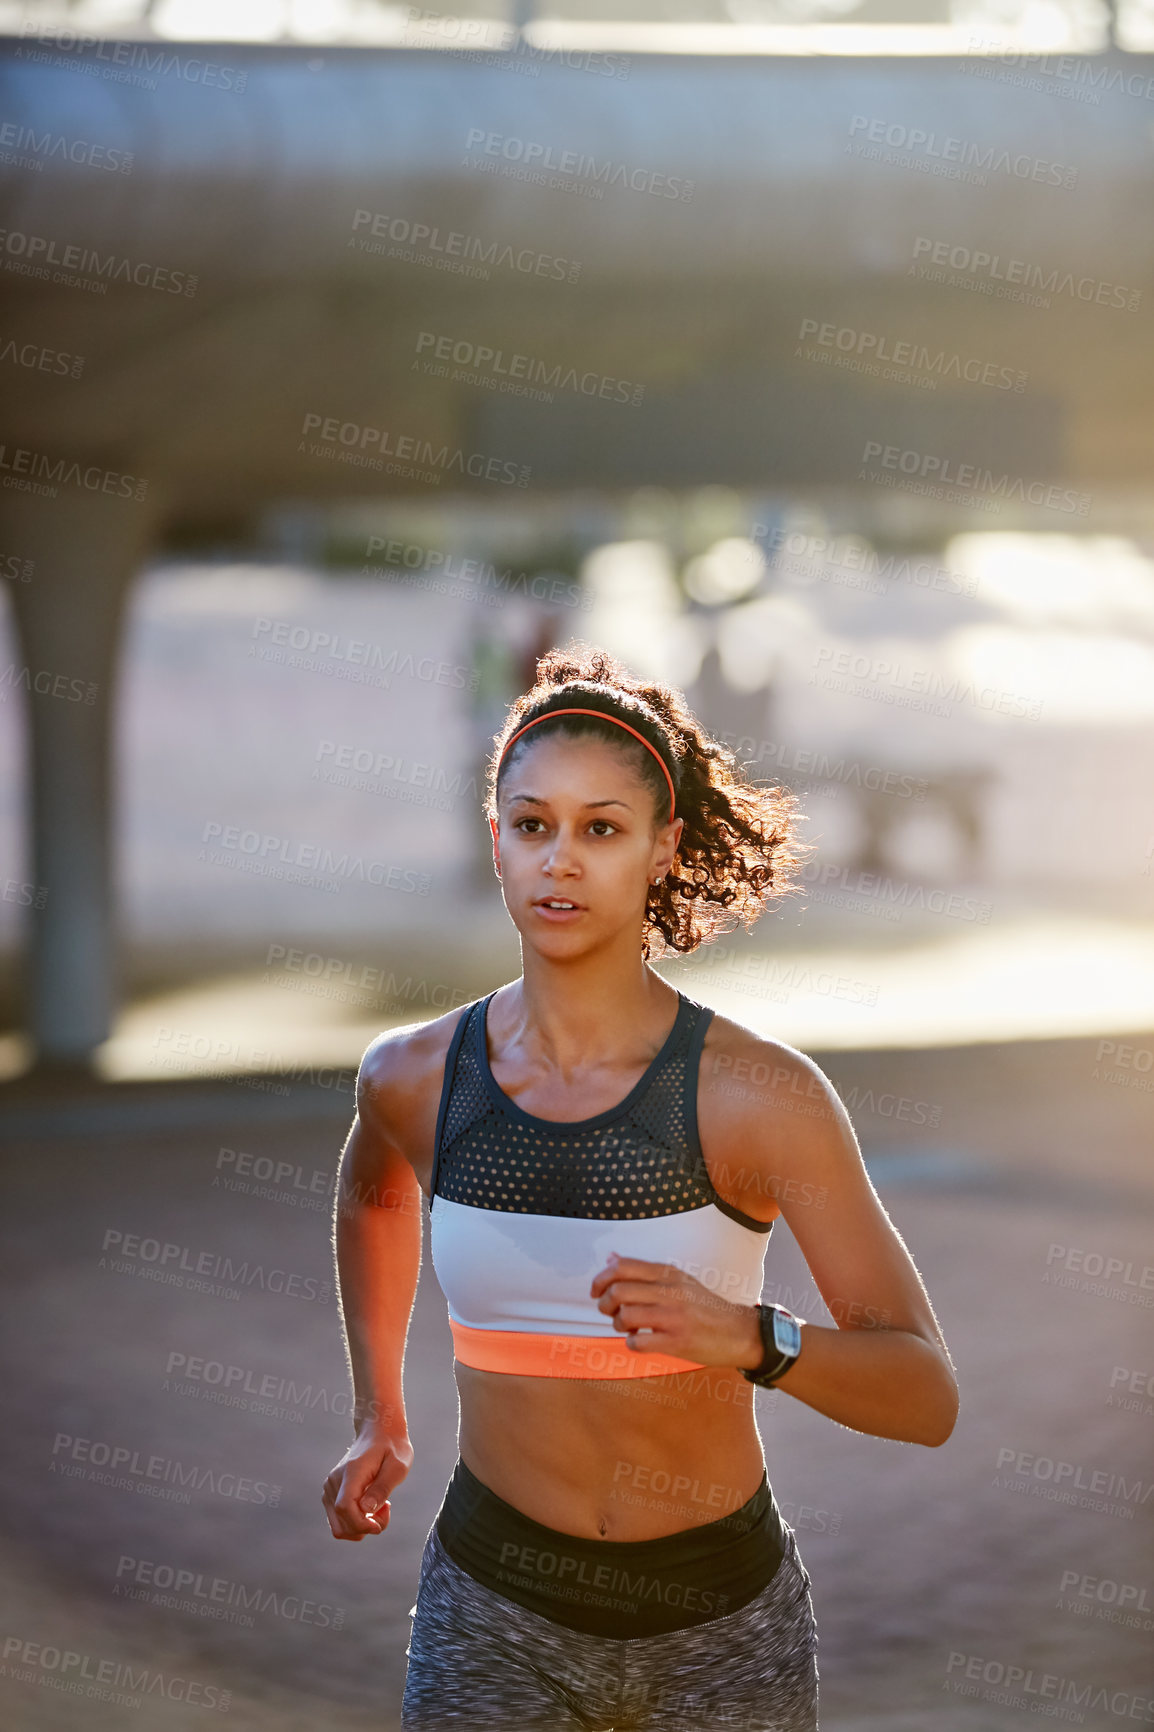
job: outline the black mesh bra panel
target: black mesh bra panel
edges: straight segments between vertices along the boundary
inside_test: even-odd
[[[708,1020],[713,1012],[679,993],[679,1016],[665,1053],[639,1093],[634,1089],[620,1108],[598,1115],[589,1125],[556,1123],[526,1115],[495,1086],[483,1047],[486,997],[470,1007],[452,1071],[444,1077],[448,1095],[432,1194],[480,1208],[574,1218],[618,1220],[660,1217],[718,1203],[725,1213],[763,1232],[768,1228],[722,1202],[712,1184],[697,1135],[695,1107],[688,1124],[687,1103],[696,1101],[696,1077],[690,1089],[687,1057],[699,1055],[701,1040],[693,1038],[702,1015]]]

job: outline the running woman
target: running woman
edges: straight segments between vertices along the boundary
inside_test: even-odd
[[[669,686],[635,680],[606,652],[582,647],[541,657],[535,687],[513,705],[490,760],[486,807],[504,902],[521,939],[522,975],[453,1013],[386,1033],[369,1046],[359,1072],[356,1115],[341,1161],[335,1231],[338,1283],[355,1399],[355,1441],[325,1481],[323,1500],[334,1537],[357,1542],[388,1527],[391,1498],[415,1459],[405,1417],[401,1369],[421,1257],[423,1198],[429,1200],[431,1256],[448,1308],[460,1409],[458,1460],[424,1548],[408,1646],[401,1728],[582,1732],[812,1732],[817,1726],[816,1632],[808,1574],[770,1487],[753,1409],[754,1387],[776,1387],[842,1425],[872,1435],[937,1447],[954,1428],[958,1393],[951,1360],[918,1271],[870,1183],[843,1103],[813,1060],[675,991],[649,964],[650,952],[687,954],[785,893],[802,854],[792,793],[750,783]],[[767,1238],[779,1215],[796,1238],[834,1324],[807,1322],[760,1300]]]

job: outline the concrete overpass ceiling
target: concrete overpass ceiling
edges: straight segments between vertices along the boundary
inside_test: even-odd
[[[0,434],[155,476],[187,512],[293,496],[328,498],[410,490],[411,481],[300,449],[307,416],[490,450],[533,469],[531,485],[553,485],[568,462],[573,486],[616,488],[627,475],[679,485],[722,478],[846,485],[859,432],[891,442],[948,444],[960,460],[1013,447],[1020,469],[1087,480],[1145,480],[1154,460],[1149,302],[1154,270],[1149,104],[1120,92],[1081,104],[975,77],[976,61],[634,55],[620,80],[546,64],[532,78],[445,52],[193,44],[245,76],[244,89],[209,89],[154,66],[156,91],[83,75],[75,57],[31,62],[11,40],[0,51],[0,100],[11,123],[132,152],[131,173],[103,174],[49,160],[38,174],[8,168],[0,292],[11,331],[85,360],[79,379],[10,369]],[[932,165],[951,139],[1043,163],[1042,179],[992,167],[957,181],[854,152],[874,126],[921,129]],[[633,383],[641,402],[512,396],[499,373],[518,354],[546,376],[560,368]],[[1025,376],[1021,394],[946,375],[909,385],[865,366],[879,343]],[[16,274],[28,240],[80,252],[97,294]],[[1005,298],[1010,263],[1052,288],[1048,305]],[[789,403],[793,436],[778,453],[775,405]],[[1154,61],[1129,55],[1126,75],[1154,79]],[[489,372],[442,358],[490,351]],[[444,270],[455,250],[472,255],[471,275]],[[147,282],[101,281],[127,264]],[[1045,183],[1056,163],[1074,184]],[[597,179],[621,168],[636,184]]]
[[[635,420],[597,413],[597,406],[579,401],[542,417],[531,448],[535,481],[559,486],[567,473],[586,474],[591,464],[615,477],[618,486],[728,484],[746,488],[809,487],[816,469],[830,486],[856,487],[866,443],[897,423],[902,447],[1029,475],[1061,474],[1067,461],[1062,421],[1052,401],[1021,398],[999,404],[996,415],[985,404],[922,396],[897,400],[888,394],[864,392],[847,381],[824,377],[815,380],[748,366],[693,379],[676,389],[655,392],[634,412]],[[520,429],[516,406],[498,398],[479,406],[475,426],[483,448],[510,449]]]
[[[834,274],[859,266],[898,275],[908,262],[904,236],[947,212],[963,233],[976,218],[990,244],[1048,241],[1068,268],[1150,265],[1154,237],[1140,221],[1118,222],[1126,199],[1141,191],[1150,206],[1147,105],[1119,94],[1099,105],[1058,101],[1049,93],[1006,89],[973,74],[974,61],[635,57],[627,80],[583,76],[556,66],[522,78],[443,53],[329,49],[320,62],[305,49],[226,44],[211,50],[245,70],[242,92],[212,91],[167,77],[153,93],[14,58],[20,46],[8,41],[0,55],[4,111],[10,122],[99,141],[133,154],[132,173],[95,179],[91,169],[5,176],[10,221],[32,227],[45,216],[90,232],[96,205],[107,242],[146,243],[178,259],[193,252],[205,280],[267,279],[287,268],[327,276],[350,252],[355,210],[471,228],[515,247],[560,241],[599,276],[634,276],[638,270],[785,276],[798,268]],[[980,185],[904,170],[854,154],[873,123],[934,135],[930,156],[951,136],[975,147],[1024,151],[1077,171],[1072,191],[1002,170]],[[596,168],[609,164],[694,187],[687,198],[597,183]],[[540,169],[543,150],[568,196],[525,178]],[[1149,74],[1147,57],[1126,56],[1128,71]]]
[[[1031,474],[1148,474],[1153,455],[1151,351],[1118,340],[1120,313],[1054,308],[1021,322],[983,297],[958,292],[948,323],[929,291],[905,283],[893,295],[874,281],[847,300],[825,281],[782,287],[718,284],[706,300],[686,284],[544,289],[524,283],[482,293],[439,280],[423,293],[410,282],[283,285],[269,296],[247,287],[188,308],[147,297],[144,322],[129,290],[102,301],[99,326],[77,294],[39,306],[27,287],[8,303],[7,326],[86,357],[82,378],[46,381],[34,372],[13,377],[0,416],[11,440],[89,454],[160,480],[188,506],[292,496],[338,497],[395,490],[387,474],[321,460],[300,447],[309,416],[472,445],[533,466],[533,485],[560,480],[545,455],[568,453],[575,485],[616,487],[623,472],[678,484],[727,478],[746,484],[848,482],[865,437],[950,448],[960,460],[1013,448]],[[1027,378],[1021,393],[945,378],[925,391],[865,373],[852,348],[871,336],[923,346],[927,356],[962,355]],[[500,391],[502,375],[469,364],[483,345],[507,374],[515,356],[641,388],[640,403],[588,399],[570,388],[526,399]],[[780,471],[774,454],[775,405],[789,403],[788,467]],[[660,467],[676,446],[683,449],[665,478]],[[437,344],[465,364],[435,360]]]

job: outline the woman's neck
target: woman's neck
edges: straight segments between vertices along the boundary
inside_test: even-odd
[[[666,1035],[676,1008],[677,992],[640,958],[621,970],[607,969],[603,958],[590,958],[574,964],[560,964],[534,956],[524,957],[522,978],[506,993],[501,1008],[512,1037],[564,1073],[601,1059],[619,1062],[630,1050],[657,1048]]]

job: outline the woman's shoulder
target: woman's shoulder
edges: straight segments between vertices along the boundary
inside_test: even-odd
[[[395,1094],[420,1089],[434,1075],[438,1082],[453,1038],[475,1001],[469,1001],[433,1018],[394,1027],[377,1035],[364,1052],[358,1072],[358,1094],[365,1090],[378,1095],[383,1091]]]
[[[789,1074],[818,1068],[807,1055],[784,1040],[768,1036],[733,1018],[713,1009],[704,1038],[703,1049],[725,1069],[736,1066],[768,1065],[785,1070]]]
[[[740,1117],[744,1111],[757,1116],[774,1109],[796,1115],[801,1101],[807,1103],[812,1116],[827,1117],[837,1096],[829,1078],[813,1058],[785,1041],[764,1035],[733,1018],[714,1012],[704,1036],[700,1073],[704,1093],[726,1103],[724,1113],[727,1118]]]

